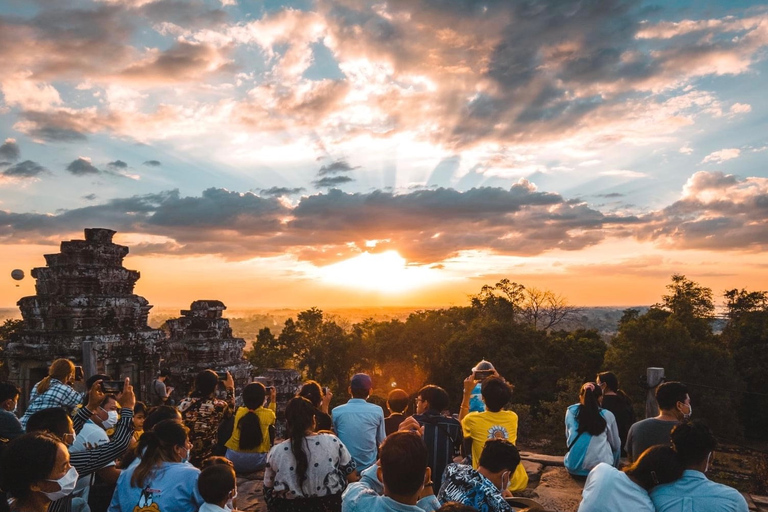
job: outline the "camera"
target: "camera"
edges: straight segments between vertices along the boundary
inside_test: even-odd
[[[483,380],[495,374],[492,370],[481,370],[479,371],[475,371],[474,374],[474,379],[477,380]]]
[[[104,393],[109,394],[118,394],[123,392],[124,388],[124,381],[101,381],[101,389]]]
[[[324,396],[328,394],[329,388],[327,387],[322,387],[322,392]]]
[[[227,380],[227,371],[216,371],[219,381],[223,381]]]

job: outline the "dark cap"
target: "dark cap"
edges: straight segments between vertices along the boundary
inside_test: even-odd
[[[354,389],[357,389],[370,391],[372,388],[372,381],[369,375],[362,373],[358,373],[353,376],[351,380],[350,387]]]

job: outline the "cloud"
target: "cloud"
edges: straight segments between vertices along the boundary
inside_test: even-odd
[[[354,179],[347,176],[334,176],[330,177],[325,177],[320,179],[313,182],[317,188],[326,188],[333,187],[354,181]]]
[[[278,196],[295,195],[305,191],[303,187],[294,188],[280,187],[272,187],[268,189],[260,189],[260,193],[264,195],[274,196]]]
[[[597,193],[597,197],[608,198],[618,198],[623,197],[626,195],[625,194],[613,192],[614,193],[598,194]]]
[[[117,160],[110,162],[107,164],[110,168],[117,169],[126,169],[129,165],[125,162],[120,160]]]
[[[20,150],[18,145],[15,139],[11,138],[7,138],[4,143],[0,147],[0,158],[8,160],[12,162],[18,160],[20,157]]]
[[[143,162],[143,164],[141,165],[152,167],[158,167],[162,165],[162,164],[160,161],[156,160],[150,160]]]
[[[747,104],[739,103],[735,103],[730,107],[729,112],[733,115],[748,113],[752,111],[751,105]]]
[[[618,169],[620,170],[614,170],[604,171],[599,173],[600,175],[630,178],[643,178],[648,177],[647,173],[629,170]]]
[[[687,142],[684,146],[680,147],[679,152],[683,154],[688,155],[692,154],[694,151]]]
[[[93,193],[82,196],[82,198],[88,201],[92,201],[96,199],[97,197],[97,195]]]
[[[50,172],[45,167],[31,160],[26,160],[10,167],[1,173],[5,176],[21,178],[35,178],[42,174]]]
[[[131,65],[119,73],[119,77],[127,79],[146,85],[153,83],[163,83],[195,80],[208,73],[223,71],[233,71],[233,69],[226,66],[228,60],[226,56],[227,50],[204,44],[197,44],[180,41],[166,51],[150,50],[142,60]]]
[[[729,160],[738,158],[740,156],[741,150],[737,148],[730,148],[713,152],[706,156],[700,163],[721,163]]]
[[[360,167],[352,167],[347,161],[342,159],[327,165],[323,165],[318,171],[318,176],[324,176],[329,174],[333,174],[347,172],[349,172]]]
[[[92,164],[90,158],[86,157],[80,157],[70,163],[65,169],[72,174],[77,176],[94,175],[101,174],[101,171]]]

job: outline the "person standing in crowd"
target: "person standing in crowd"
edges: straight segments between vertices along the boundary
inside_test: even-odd
[[[682,423],[674,427],[671,433],[672,445],[685,468],[682,477],[672,483],[658,486],[651,491],[650,496],[657,512],[674,512],[682,510],[690,510],[698,512],[748,512],[749,508],[745,498],[735,489],[725,485],[710,481],[706,476],[712,460],[713,452],[717,446],[717,442],[711,430],[704,424],[696,422],[694,423]]]
[[[275,387],[271,388],[271,394],[269,408],[264,407],[266,396],[266,388],[260,382],[254,382],[245,386],[242,393],[243,406],[237,409],[234,420],[234,427],[231,436],[225,444],[226,448],[226,457],[232,461],[236,472],[241,473],[249,473],[257,471],[265,466],[267,455],[274,441],[276,416],[276,394]]]
[[[204,502],[199,492],[197,484],[200,471],[187,462],[192,446],[188,436],[188,429],[179,422],[172,420],[164,420],[154,426],[151,431],[145,431],[139,444],[139,451],[142,455],[139,463],[128,468],[121,474],[109,508],[109,512],[196,512]]]
[[[390,413],[388,417],[385,418],[385,434],[388,435],[397,431],[400,425],[407,417],[406,413],[410,399],[407,393],[401,389],[394,389],[388,394],[387,403],[387,407]]]
[[[615,418],[611,412],[599,407],[600,389],[595,383],[588,382],[582,385],[580,393],[580,403],[569,406],[565,416],[567,452],[564,458],[564,465],[571,475],[585,477],[594,467],[603,462],[617,467],[620,456],[620,440]]]
[[[419,390],[416,400],[416,413],[413,417],[423,428],[423,438],[427,447],[428,455],[428,464],[431,470],[435,490],[439,490],[442,482],[442,476],[446,466],[452,462],[454,455],[458,454],[461,448],[463,440],[461,423],[452,417],[443,416],[441,412],[449,407],[449,396],[443,388],[433,385],[427,385]]]
[[[462,419],[465,453],[471,452],[472,460],[472,467],[476,469],[479,467],[479,459],[486,441],[493,439],[504,439],[515,445],[517,438],[518,418],[516,412],[501,410],[512,398],[512,386],[499,376],[490,376],[483,381],[481,392],[486,412],[471,412]],[[518,466],[509,482],[511,491],[518,491],[526,488],[528,481],[528,477],[523,466]]]
[[[438,500],[442,503],[454,501],[488,512],[512,512],[512,508],[503,498],[512,496],[508,489],[511,477],[521,465],[521,459],[517,448],[510,442],[504,439],[489,439],[485,444],[479,458],[479,464],[477,469],[461,464],[450,464],[446,469],[442,485],[438,494]]]
[[[182,400],[178,407],[184,423],[189,430],[189,438],[192,444],[190,462],[198,468],[202,460],[211,455],[216,451],[225,452],[225,447],[216,450],[218,430],[224,420],[230,418],[234,407],[234,381],[230,373],[226,371],[226,378],[223,382],[226,390],[226,401],[214,397],[219,380],[217,373],[211,370],[204,370],[196,376],[194,390],[189,397]]]
[[[150,398],[150,404],[153,406],[159,406],[167,404],[174,388],[167,385],[166,382],[171,375],[170,369],[161,369],[159,376],[155,379],[151,385],[149,394]]]
[[[582,499],[577,512],[614,512],[620,510],[630,510],[634,512],[655,512],[654,506],[648,493],[657,485],[673,482],[681,477],[684,469],[678,456],[670,446],[656,445],[647,450],[630,466],[620,471],[607,463],[600,463],[589,473],[582,494]]]
[[[634,460],[649,447],[658,444],[669,444],[671,430],[681,422],[690,418],[692,411],[691,400],[686,386],[679,382],[670,381],[663,383],[656,388],[655,395],[660,411],[659,415],[653,418],[648,418],[633,424],[628,431],[625,449],[630,463]]]
[[[373,465],[363,472],[360,481],[350,484],[342,498],[342,512],[432,512],[441,507],[433,492],[430,469],[427,464],[427,450],[419,432],[401,430],[388,436],[381,446],[381,452],[378,464]]]
[[[629,428],[635,421],[635,416],[631,401],[627,395],[619,387],[618,379],[614,373],[610,372],[602,372],[597,375],[596,382],[601,389],[602,393],[601,407],[612,412],[616,420],[618,430],[621,443],[621,452],[625,457],[626,453],[624,446],[626,442]]]
[[[64,407],[69,413],[82,402],[83,395],[72,388],[75,377],[75,365],[67,359],[57,359],[51,365],[47,376],[35,385],[30,395],[29,404],[21,420],[22,427],[26,428],[26,423],[30,416],[38,411],[52,407]]]
[[[17,408],[18,400],[20,393],[19,388],[8,382],[2,382],[0,385],[0,437],[8,440],[12,440],[24,433],[21,423],[15,413]]]
[[[349,390],[352,397],[346,404],[338,406],[332,410],[332,419],[335,433],[348,449],[354,459],[359,472],[373,465],[377,458],[378,445],[386,438],[383,410],[379,406],[366,402],[372,388],[371,378],[367,374],[359,373],[352,377]]]
[[[46,512],[51,502],[69,496],[74,489],[78,476],[77,470],[70,463],[66,445],[53,435],[47,432],[32,432],[18,437],[9,443],[0,457],[0,487],[10,495],[9,507],[12,512]]]
[[[345,445],[333,434],[315,432],[315,406],[304,397],[295,397],[289,401],[285,411],[288,439],[276,445],[270,450],[264,475],[264,494],[268,512],[328,512],[341,510],[341,495],[347,485],[347,481],[356,479],[355,463]]]
[[[303,384],[297,395],[306,398],[314,405],[316,418],[316,431],[331,431],[333,428],[331,417],[328,413],[330,401],[333,395],[327,387],[323,389],[315,380],[310,380]]]

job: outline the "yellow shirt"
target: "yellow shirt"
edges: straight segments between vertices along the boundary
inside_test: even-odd
[[[253,449],[245,450],[240,450],[240,430],[238,426],[240,420],[250,410],[245,407],[239,407],[236,412],[233,431],[231,436],[225,444],[227,448],[245,453],[265,453],[269,452],[271,445],[269,434],[269,426],[274,425],[276,420],[275,409],[275,403],[270,403],[268,408],[260,407],[253,411],[259,419],[262,435],[262,443]]]
[[[504,439],[516,445],[518,424],[518,418],[515,412],[502,410],[497,412],[471,412],[462,421],[463,437],[472,439],[472,462],[473,468],[478,469],[480,455],[487,440],[492,439]],[[510,480],[509,491],[515,491],[525,489],[528,482],[528,476],[521,462],[516,469]]]

